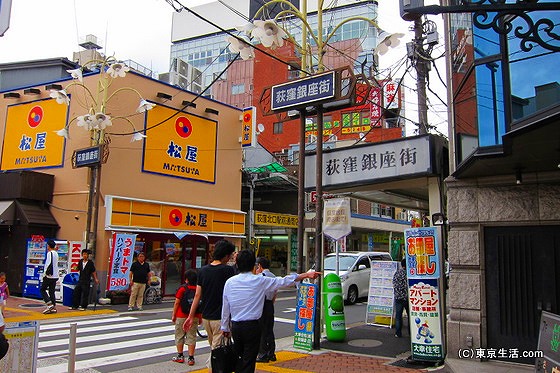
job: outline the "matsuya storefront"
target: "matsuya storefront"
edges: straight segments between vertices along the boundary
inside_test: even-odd
[[[212,260],[213,251],[215,243],[221,239],[229,239],[239,248],[241,238],[244,237],[244,225],[245,213],[241,211],[209,208],[135,199],[113,196],[106,196],[105,200],[106,210],[106,230],[116,232],[136,233],[135,250],[135,256],[140,252],[146,253],[146,259],[155,275],[162,279],[162,290],[165,295],[172,295],[184,280],[184,273],[188,268],[198,269]]]

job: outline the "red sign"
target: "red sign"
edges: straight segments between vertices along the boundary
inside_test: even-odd
[[[373,87],[370,91],[370,111],[371,127],[382,127],[382,123],[381,119],[382,115],[382,104],[381,100],[382,96],[381,88],[377,87]]]
[[[70,245],[69,253],[70,267],[70,272],[78,272],[78,264],[82,257],[81,256],[81,252],[84,247],[84,243],[82,242],[71,242]]]
[[[310,199],[311,203],[317,203],[317,192],[315,191],[311,191],[310,194]],[[335,195],[327,193],[323,193],[323,200],[326,199],[334,198],[335,196]]]

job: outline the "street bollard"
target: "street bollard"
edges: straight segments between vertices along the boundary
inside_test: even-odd
[[[68,349],[69,352],[68,357],[68,373],[74,373],[75,371],[76,348],[76,341],[77,323],[71,323],[70,326],[69,340]]]
[[[344,308],[344,303],[342,293],[342,289],[340,277],[333,273],[326,275],[323,281],[323,293],[324,315],[327,340],[330,341],[340,342],[345,340],[346,336],[346,332]]]

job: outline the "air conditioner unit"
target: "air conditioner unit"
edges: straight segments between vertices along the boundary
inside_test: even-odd
[[[180,75],[187,76],[189,75],[189,66],[187,62],[180,59],[177,59],[177,71]]]

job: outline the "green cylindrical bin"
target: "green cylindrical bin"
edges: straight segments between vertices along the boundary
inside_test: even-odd
[[[344,309],[344,303],[342,293],[342,288],[340,278],[337,274],[332,273],[325,276],[323,282],[323,296],[324,314],[327,340],[337,342],[344,341],[346,337],[346,333]]]

